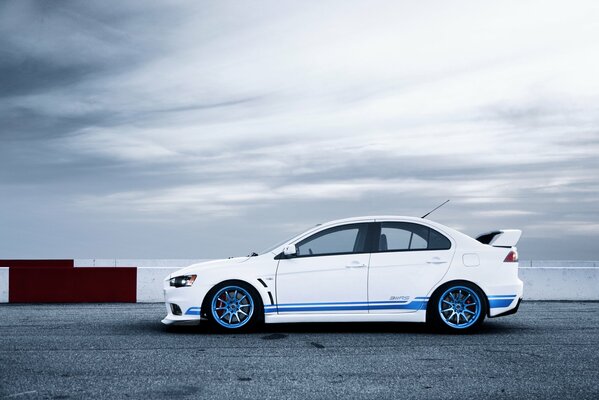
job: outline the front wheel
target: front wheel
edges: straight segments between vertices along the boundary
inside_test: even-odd
[[[445,331],[456,332],[469,332],[474,330],[482,324],[486,313],[486,305],[484,297],[480,290],[472,285],[466,283],[447,285],[437,292],[437,293],[431,300],[429,315],[437,327]]]
[[[213,325],[220,330],[229,331],[236,331],[249,329],[256,325],[259,318],[260,302],[259,295],[253,290],[246,285],[239,283],[233,284],[223,284],[214,291],[212,293],[209,304],[210,305],[209,318]]]

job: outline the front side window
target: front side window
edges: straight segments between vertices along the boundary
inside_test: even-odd
[[[441,250],[451,248],[451,242],[444,236],[440,233],[428,227],[418,224],[402,222],[385,222],[381,224],[378,251],[397,251],[420,250]]]
[[[359,253],[365,251],[367,228],[368,224],[352,224],[326,229],[303,240],[296,245],[297,249],[297,256],[309,256],[353,253]]]

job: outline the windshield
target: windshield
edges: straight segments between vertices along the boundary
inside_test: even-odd
[[[294,235],[283,241],[277,243],[258,253],[259,254],[265,254],[271,252],[282,245],[286,243],[292,239],[312,229],[317,226],[321,225],[322,224],[318,224],[313,227],[306,229],[299,233]]]

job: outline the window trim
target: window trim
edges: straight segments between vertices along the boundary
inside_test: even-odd
[[[302,238],[294,243],[289,243],[296,245],[311,237],[329,229],[351,225],[367,225],[366,239],[364,245],[364,251],[360,252],[327,253],[310,255],[295,255],[287,256],[282,252],[273,258],[277,260],[298,258],[321,257],[346,255],[357,254],[388,253],[403,252],[442,251],[452,250],[454,247],[454,241],[449,236],[435,228],[428,225],[410,221],[392,220],[384,221],[372,221],[352,222],[323,229],[313,233],[306,237]],[[378,250],[382,224],[385,223],[403,223],[419,225],[435,231],[450,242],[450,247],[446,249],[414,249],[392,250]],[[430,231],[429,236],[430,239]]]

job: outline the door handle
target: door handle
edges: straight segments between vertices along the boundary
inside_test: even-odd
[[[435,265],[439,264],[443,264],[447,263],[447,261],[443,261],[436,257],[426,262],[428,264],[435,264]]]
[[[365,264],[360,263],[356,262],[357,263],[353,263],[346,265],[346,268],[351,269],[360,268],[364,268],[368,266]]]

